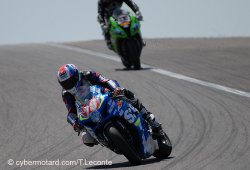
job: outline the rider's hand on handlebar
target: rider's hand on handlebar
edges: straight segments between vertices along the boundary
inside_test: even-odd
[[[125,89],[120,87],[117,87],[113,92],[115,97],[116,96],[121,95]]]
[[[136,17],[139,21],[143,21],[143,17],[140,11],[137,11],[136,13]]]

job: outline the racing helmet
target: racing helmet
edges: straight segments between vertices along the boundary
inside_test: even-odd
[[[78,88],[80,84],[80,77],[79,72],[77,68],[74,64],[65,64],[60,67],[58,72],[57,77],[59,84],[67,91],[71,92],[75,92]]]

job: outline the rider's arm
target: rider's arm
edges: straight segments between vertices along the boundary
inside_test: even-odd
[[[139,12],[139,7],[136,5],[138,4],[136,4],[131,0],[122,0],[136,13],[138,10]]]
[[[70,94],[70,93],[64,90],[62,92],[62,97],[68,111],[67,119],[68,123],[70,123],[73,127],[73,125],[77,119],[77,113],[75,104],[75,100],[74,96]]]
[[[104,17],[105,10],[104,7],[104,3],[100,0],[98,2],[98,21],[100,24],[105,22]]]
[[[104,77],[100,74],[96,72],[92,71],[86,71],[88,72],[83,72],[84,77],[92,84],[100,85],[100,86],[108,89],[112,91],[114,91],[117,87],[121,87],[120,86],[117,81],[108,79]]]

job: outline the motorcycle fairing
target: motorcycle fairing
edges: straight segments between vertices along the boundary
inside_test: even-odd
[[[108,141],[105,141],[107,138],[100,133],[100,128],[106,123],[111,122],[115,120],[115,118],[121,119],[125,119],[136,131],[137,137],[135,140],[139,140],[139,154],[142,158],[146,158],[152,155],[152,138],[145,122],[141,116],[137,109],[135,109],[132,105],[125,101],[120,99],[114,100],[109,97],[109,92],[102,94],[100,90],[95,90],[92,92],[95,98],[94,100],[99,103],[93,111],[88,114],[88,117],[86,117],[82,114],[78,114],[79,122],[82,126],[84,126],[91,135],[101,143],[104,145],[107,145]],[[94,86],[95,89],[101,88],[98,86]],[[97,94],[96,91],[99,91]]]

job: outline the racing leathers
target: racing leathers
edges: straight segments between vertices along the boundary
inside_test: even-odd
[[[126,97],[130,99],[131,103],[137,110],[141,112],[143,117],[151,126],[153,130],[157,131],[162,130],[161,125],[157,122],[155,120],[154,115],[150,112],[147,111],[147,110],[131,91],[125,89],[120,87],[117,81],[108,79],[104,77],[98,73],[93,71],[82,71],[84,72],[79,72],[80,76],[80,86],[77,91],[73,93],[73,94],[63,89],[62,92],[62,97],[68,111],[67,120],[73,127],[75,131],[77,131],[79,136],[80,131],[85,128],[80,126],[78,123],[77,109],[76,106],[78,104],[83,105],[87,103],[91,98],[87,98],[89,97],[89,92],[91,85],[98,85],[103,88],[102,89],[103,92],[109,90],[115,93],[118,93],[122,90]],[[84,144],[91,147],[98,143],[86,130],[83,134],[82,139]]]
[[[109,28],[108,23],[108,19],[112,14],[114,10],[121,7],[124,1],[130,8],[131,8],[136,15],[139,20],[142,20],[143,18],[140,11],[139,12],[139,7],[131,0],[99,0],[98,3],[98,20],[101,26],[105,40],[109,49],[112,49],[112,47],[110,39]]]

